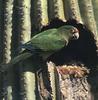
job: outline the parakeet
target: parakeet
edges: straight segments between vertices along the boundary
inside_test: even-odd
[[[79,33],[78,29],[73,26],[69,25],[64,25],[66,26],[62,26],[58,28],[49,29],[38,34],[32,37],[30,41],[22,45],[22,46],[20,47],[25,49],[24,52],[23,52],[18,56],[11,60],[12,61],[8,64],[11,65],[15,64],[17,63],[34,55],[36,56],[37,55],[41,56],[44,60],[48,57],[54,53],[58,51],[64,47],[68,45],[69,41],[74,39],[75,40],[79,38]]]
[[[79,33],[78,31],[75,27],[67,25],[65,26],[63,26],[57,29],[56,28],[47,30],[38,34],[39,35],[36,35],[28,42],[23,45],[22,44],[22,48],[26,48],[24,49],[31,51],[32,53],[36,52],[34,53],[38,53],[44,58],[46,56],[47,56],[46,58],[50,55],[57,51],[61,49],[65,46],[67,46],[68,42],[72,39],[78,39],[79,37]]]

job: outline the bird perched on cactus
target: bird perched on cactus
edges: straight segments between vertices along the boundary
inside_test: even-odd
[[[11,66],[21,61],[23,61],[23,60],[35,55],[35,56],[38,55],[44,59],[44,60],[48,57],[54,53],[58,51],[64,47],[67,46],[70,40],[77,40],[79,37],[79,33],[78,29],[73,26],[69,25],[64,25],[66,26],[62,26],[58,28],[49,29],[38,34],[32,37],[30,41],[22,45],[21,48],[22,48],[26,49],[13,59],[11,61],[8,65],[9,66]]]

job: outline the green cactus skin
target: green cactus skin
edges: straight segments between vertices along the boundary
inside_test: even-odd
[[[7,0],[3,2],[4,4],[3,8],[4,7],[3,11],[4,9],[4,34],[3,38],[4,36],[3,41],[4,39],[3,44],[3,48],[4,46],[3,51],[3,63],[8,64],[11,59],[11,43],[12,29],[12,21],[13,7],[13,0]],[[12,80],[13,80],[11,76],[13,76],[13,71],[12,70],[14,69],[9,69],[8,74],[3,76],[4,78],[3,83],[4,81],[4,92],[6,92],[7,93],[4,98],[6,98],[8,100],[12,100]]]
[[[18,15],[19,19],[18,22],[19,20],[19,25],[18,30],[20,34],[20,39],[19,43],[22,44],[30,40],[31,34],[31,21],[30,17],[31,1],[29,0],[30,1],[26,0],[18,0]],[[36,89],[35,84],[35,73],[34,73],[30,71],[30,73],[27,69],[26,71],[26,68],[31,68],[32,70],[31,66],[33,66],[28,62],[30,61],[24,61],[26,62],[25,65],[21,62],[19,65],[20,67],[19,71],[20,69],[20,79],[21,95],[21,99],[24,100],[35,100],[35,87]]]
[[[91,0],[79,0],[80,10],[83,21],[83,22],[88,28],[90,30],[94,33],[96,34],[97,33],[97,29],[95,20],[94,16],[93,7]]]
[[[42,27],[48,23],[48,11],[47,0],[36,0],[32,1],[33,10],[32,8],[33,11],[32,12],[33,17],[32,15],[33,20],[32,18],[33,23],[32,21],[33,27],[34,27],[39,31],[40,31]]]
[[[95,41],[97,47],[98,47],[98,43],[97,34],[97,28],[96,19],[95,19],[93,7],[95,5],[92,5],[92,1],[90,0],[79,0],[80,10],[83,22],[86,26],[93,34]],[[98,50],[95,51],[98,52]]]
[[[97,7],[98,3],[98,0],[92,0],[93,8],[95,19],[97,24],[97,28],[98,28],[98,5]],[[97,30],[98,30],[98,29],[97,29]]]
[[[48,70],[50,79],[50,83],[52,91],[51,97],[52,95],[52,100],[61,100],[60,91],[59,81],[58,74],[57,73],[55,64],[51,62],[47,63],[48,67]]]
[[[63,1],[61,0],[48,0],[48,9],[49,15],[49,19],[58,18],[64,20],[65,20],[64,10]]]
[[[78,0],[64,0],[64,2],[65,8],[64,6],[65,10],[65,16],[67,20],[70,19],[75,19],[79,22],[82,23],[82,21],[79,7]]]
[[[48,70],[50,78],[50,83],[52,91],[52,96],[53,100],[56,100],[56,88],[55,75],[54,68],[55,68],[53,64],[51,63],[46,64],[48,65]]]
[[[23,66],[24,68],[25,69],[21,68],[20,70],[20,74],[21,80],[20,78],[21,90],[21,96],[22,100],[36,100],[36,95],[35,94],[36,88],[36,84],[34,83],[36,83],[35,79],[36,81],[35,77],[35,73],[31,71],[31,69],[33,69],[29,67],[32,67],[32,60],[29,59],[28,62],[26,59],[24,66],[23,63],[20,63],[20,67]],[[26,68],[30,68],[30,70],[30,71],[23,71],[27,69]]]
[[[95,19],[97,26],[97,27],[96,40],[96,41],[98,41],[98,6],[97,6],[98,4],[98,0],[92,0],[93,8]],[[96,43],[97,48],[98,48],[98,42],[97,42]],[[98,54],[98,50],[97,49],[97,54]]]
[[[3,50],[2,46],[3,42],[3,38],[2,40],[3,34],[3,25],[2,27],[3,23],[3,16],[2,18],[3,14],[3,1],[0,1],[0,63],[2,63],[2,58],[3,54],[2,56]],[[2,86],[3,88],[3,79],[2,81],[3,76],[0,72],[0,100],[2,100],[3,90]]]

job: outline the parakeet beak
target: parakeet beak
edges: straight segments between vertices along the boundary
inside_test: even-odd
[[[75,40],[79,38],[79,33],[78,29],[74,28],[72,32],[73,36],[72,40],[73,38]]]
[[[75,40],[79,38],[79,33],[77,32],[73,34],[73,39],[75,39]]]

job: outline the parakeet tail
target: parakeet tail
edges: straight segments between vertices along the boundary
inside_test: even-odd
[[[12,59],[10,63],[8,64],[13,65],[15,64],[28,58],[32,56],[32,53],[28,52],[24,52],[26,53],[23,53],[19,55]]]
[[[6,70],[15,64],[20,62],[21,61],[22,61],[32,56],[33,54],[29,52],[25,52],[21,54],[12,59],[8,64],[1,64],[0,68],[1,66],[0,71],[5,71]]]

